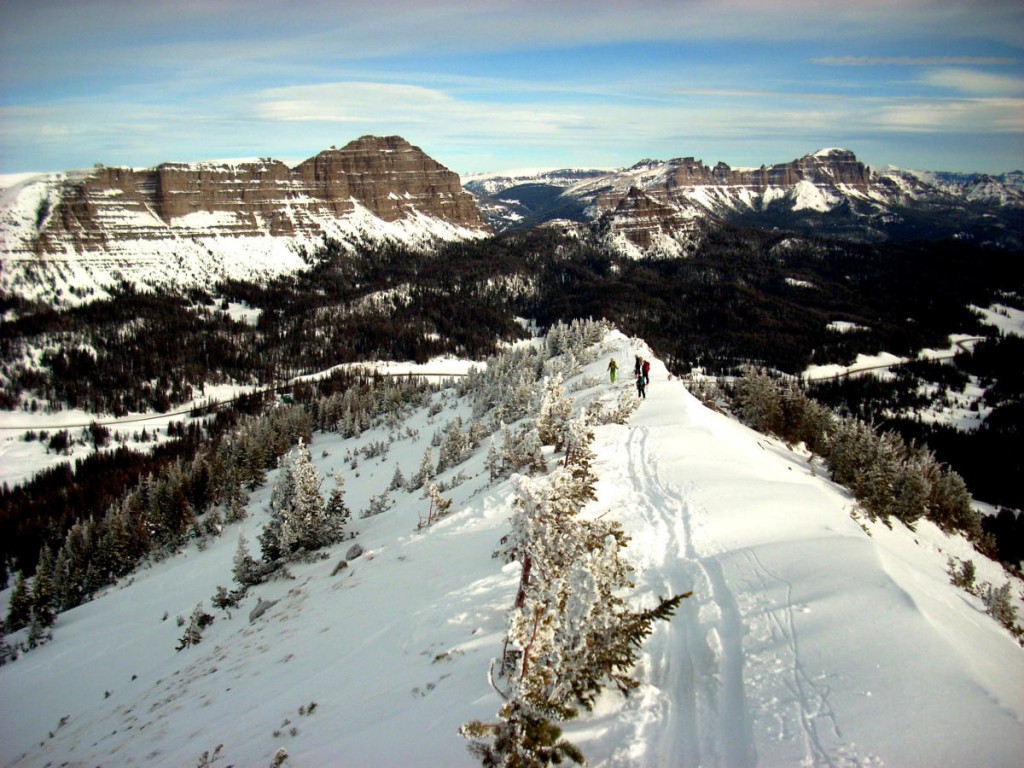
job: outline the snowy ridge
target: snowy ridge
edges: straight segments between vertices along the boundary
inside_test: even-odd
[[[889,168],[877,173],[858,161],[852,151],[833,147],[810,153],[792,161],[754,168],[731,168],[723,162],[710,167],[692,157],[641,161],[631,167],[602,174],[594,172],[577,179],[546,177],[492,179],[467,185],[474,193],[492,196],[481,203],[485,215],[496,231],[517,226],[523,217],[521,208],[505,206],[499,191],[520,184],[543,183],[563,190],[555,204],[546,197],[530,219],[536,221],[546,204],[556,218],[574,202],[586,221],[597,222],[637,189],[672,211],[663,218],[664,235],[676,241],[675,250],[682,253],[695,244],[694,228],[682,222],[735,220],[749,226],[788,227],[817,234],[834,231],[841,236],[870,241],[905,235],[901,228],[907,225],[915,238],[921,234],[914,226],[919,218],[931,237],[939,221],[946,222],[941,236],[979,240],[1019,248],[1024,197],[1018,173],[998,175],[930,173]],[[607,238],[621,254],[634,257],[670,253],[662,243],[650,244],[644,221],[638,228],[619,216],[611,225],[623,236]]]
[[[634,386],[628,375],[612,386],[605,371],[613,356],[624,373],[636,354],[652,360],[650,389],[627,423],[598,426],[595,438],[597,497],[585,514],[619,520],[632,538],[627,555],[635,570],[632,603],[649,608],[659,596],[695,590],[670,623],[660,623],[642,649],[638,690],[628,698],[608,692],[565,732],[595,766],[970,765],[1017,766],[1024,741],[1024,655],[1010,636],[983,612],[980,602],[951,586],[944,567],[948,554],[976,560],[980,578],[1002,583],[998,568],[923,521],[916,532],[860,522],[850,517],[856,503],[802,455],[705,407],[640,342],[613,331],[573,360],[559,360],[576,413],[596,402],[609,409]],[[219,611],[200,644],[174,652],[182,630],[174,621],[229,581],[239,531],[256,542],[276,473],[251,498],[250,516],[200,552],[193,546],[130,577],[93,601],[59,616],[53,641],[0,669],[0,760],[5,766],[84,765],[191,766],[219,746],[224,765],[267,766],[281,747],[294,765],[473,766],[457,727],[471,719],[492,719],[501,702],[487,682],[488,662],[500,655],[506,610],[511,606],[520,568],[491,557],[513,511],[513,482],[488,480],[483,448],[436,479],[447,483],[460,471],[467,479],[451,488],[452,514],[422,532],[415,529],[428,504],[421,494],[395,491],[390,511],[349,523],[365,553],[337,572],[351,541],[332,548],[326,561],[289,565],[295,579],[266,582],[231,616]],[[356,439],[316,433],[311,452],[320,474],[343,473],[347,503],[356,513],[387,486],[397,463],[407,475],[415,469],[435,430],[471,414],[468,401],[449,390],[433,395],[435,415],[416,410],[396,432],[377,426]],[[393,441],[385,458],[363,458],[358,451],[374,441]],[[257,598],[277,602],[258,618],[247,618]]]

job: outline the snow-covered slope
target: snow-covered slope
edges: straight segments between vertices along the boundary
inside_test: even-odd
[[[545,218],[573,218],[595,222],[594,229],[606,243],[627,255],[662,255],[683,252],[700,237],[695,221],[727,221],[750,226],[784,229],[870,241],[890,239],[954,237],[1018,248],[1024,237],[1024,196],[1015,175],[950,174],[903,171],[892,167],[877,173],[859,161],[851,150],[828,147],[788,162],[753,168],[733,168],[722,162],[709,166],[691,156],[664,161],[647,159],[627,168],[600,174],[592,172],[577,178],[556,174],[480,180],[466,186],[480,196],[483,213],[496,230],[534,225]],[[635,225],[620,211],[623,201],[642,193],[666,210],[660,221],[661,237],[652,240],[650,217],[644,216]],[[547,195],[524,195],[518,192],[541,183],[549,188]],[[666,248],[665,239],[676,241]]]
[[[178,289],[206,285],[228,278],[261,279],[306,268],[301,252],[313,252],[326,237],[344,244],[387,241],[426,247],[437,241],[482,237],[488,233],[472,197],[462,190],[458,176],[400,137],[365,136],[337,149],[332,147],[292,168],[269,158],[244,162],[166,163],[147,169],[97,167],[87,171],[0,179],[0,287],[29,298],[82,300],[124,280],[143,287],[166,286]]]
[[[649,392],[627,424],[596,428],[597,497],[585,513],[619,520],[632,538],[627,554],[635,570],[634,605],[651,607],[659,596],[694,590],[671,623],[660,623],[643,648],[638,689],[629,699],[605,692],[595,709],[565,729],[594,766],[1017,766],[1024,749],[1024,651],[983,610],[978,601],[948,584],[946,555],[970,556],[966,545],[922,522],[917,531],[860,523],[851,516],[856,503],[804,457],[703,406],[654,359]],[[6,766],[193,766],[221,745],[215,765],[266,766],[283,747],[291,765],[473,766],[457,728],[469,719],[492,719],[501,701],[487,683],[488,663],[501,653],[505,614],[513,599],[520,568],[491,557],[512,512],[513,485],[489,482],[482,448],[468,462],[437,478],[446,481],[459,470],[469,478],[448,492],[454,513],[425,531],[414,530],[428,503],[421,495],[395,491],[390,512],[350,523],[365,553],[334,574],[351,541],[335,547],[321,563],[290,566],[295,579],[260,585],[257,597],[279,602],[253,621],[254,596],[229,617],[220,612],[198,645],[174,652],[183,630],[174,622],[230,580],[238,531],[255,543],[274,478],[252,496],[251,516],[201,551],[193,548],[145,569],[95,600],[60,616],[54,640],[0,669],[0,761]],[[436,416],[420,410],[398,430],[374,429],[355,441],[318,433],[311,449],[320,473],[343,472],[348,505],[357,512],[388,486],[397,463],[407,475],[415,470],[433,432],[470,409],[451,391],[434,396]],[[570,374],[565,386],[578,410],[597,400],[611,406],[633,382],[607,383],[607,362],[651,355],[645,344],[611,331]],[[352,461],[362,445],[391,440],[387,457]],[[996,566],[974,555],[981,579],[1002,582]]]

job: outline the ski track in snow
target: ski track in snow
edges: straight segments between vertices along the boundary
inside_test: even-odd
[[[737,605],[715,557],[700,557],[694,547],[691,529],[695,515],[693,506],[677,487],[663,480],[659,471],[656,448],[652,449],[650,427],[632,427],[625,445],[626,476],[642,519],[662,546],[637,555],[637,589],[661,597],[693,590],[695,595],[682,603],[676,619],[669,625],[660,626],[645,647],[645,664],[654,671],[652,684],[663,691],[684,690],[684,700],[658,702],[661,716],[643,717],[637,724],[636,741],[642,743],[648,739],[647,731],[660,732],[657,765],[686,767],[703,765],[754,766],[757,761],[746,703],[743,670],[742,622]],[[684,653],[673,658],[671,632],[682,632]],[[683,743],[670,743],[679,733]]]
[[[656,598],[693,590],[692,597],[682,602],[672,623],[659,623],[645,644],[639,668],[644,685],[624,704],[632,732],[604,765],[687,768],[706,765],[751,768],[759,763],[757,744],[772,743],[771,763],[783,755],[796,766],[880,766],[881,762],[844,741],[840,718],[833,705],[828,681],[808,668],[801,655],[798,616],[810,609],[794,601],[793,585],[764,562],[751,546],[719,553],[698,551],[694,539],[708,513],[695,498],[696,485],[686,481],[683,487],[664,476],[659,464],[663,440],[675,439],[656,427],[633,424],[619,444],[618,455],[600,474],[615,474],[615,484],[627,495],[619,500],[643,525],[629,532],[635,537],[630,549],[638,594],[646,595],[645,608]],[[746,599],[742,607],[729,583]],[[750,711],[751,701],[760,703],[759,711]]]

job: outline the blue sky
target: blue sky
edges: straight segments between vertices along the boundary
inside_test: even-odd
[[[875,168],[890,164],[921,169],[999,172],[1024,167],[1024,4],[1018,0],[589,0],[402,1],[132,0],[0,0],[0,172],[50,171],[105,165],[149,166],[160,162],[264,156],[295,162],[365,134],[399,134],[459,173],[545,167],[616,167],[647,158],[695,157],[736,167],[783,162],[824,147],[845,146]]]

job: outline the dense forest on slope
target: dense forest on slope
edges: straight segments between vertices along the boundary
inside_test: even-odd
[[[307,257],[314,266],[308,271],[260,285],[234,281],[183,296],[141,292],[125,285],[111,299],[60,310],[5,298],[0,333],[0,404],[8,408],[78,408],[117,415],[140,410],[164,410],[198,396],[204,383],[233,382],[267,384],[344,362],[378,359],[425,360],[444,353],[481,358],[493,353],[498,343],[523,336],[515,316],[531,318],[545,328],[558,320],[602,316],[649,342],[677,373],[698,365],[715,374],[751,361],[794,374],[813,363],[850,362],[858,352],[909,355],[926,346],[947,347],[949,333],[993,334],[967,306],[1021,302],[1023,297],[1005,290],[1024,285],[1022,254],[947,242],[873,246],[812,239],[727,227],[708,227],[693,258],[636,261],[617,257],[589,242],[549,228],[445,246],[432,256],[394,245],[372,246],[350,254],[331,241]],[[235,301],[259,312],[255,324],[234,320],[226,310]],[[840,333],[828,327],[837,320],[854,329]]]
[[[533,319],[542,327],[577,318],[607,318],[628,334],[645,339],[675,374],[701,367],[710,373],[729,373],[750,362],[796,374],[812,363],[850,363],[859,352],[911,355],[923,347],[946,347],[951,332],[995,336],[968,307],[999,303],[1024,308],[1024,260],[1022,254],[950,242],[865,245],[719,226],[704,229],[701,246],[691,258],[637,261],[617,257],[584,238],[548,228],[447,245],[431,255],[394,245],[367,246],[353,253],[331,242],[306,255],[310,270],[265,284],[230,282],[184,295],[145,293],[123,285],[111,299],[59,310],[4,296],[0,302],[1,405],[30,411],[76,407],[95,413],[162,412],[202,394],[204,384],[230,382],[270,385],[344,362],[384,359],[424,361],[445,353],[480,359],[526,334],[516,317]],[[902,434],[930,442],[941,459],[958,468],[979,497],[1020,507],[1024,501],[1008,480],[1021,473],[992,456],[1019,456],[1021,425],[1020,351],[1011,345],[982,346],[971,364],[1003,394],[982,430],[963,436],[887,414]],[[107,457],[90,465],[53,471],[3,495],[4,530],[16,539],[24,505],[52,509],[29,537],[37,546],[48,524],[53,535],[100,507]],[[123,471],[136,478],[183,456],[169,447],[147,459],[132,458]],[[1019,375],[983,373],[997,363],[981,362],[986,356],[1014,368]],[[235,319],[229,309],[242,304],[250,310],[250,322]],[[866,388],[848,396],[847,403],[864,400]],[[921,397],[913,385],[905,384],[906,397]],[[38,549],[19,547],[19,557]]]

